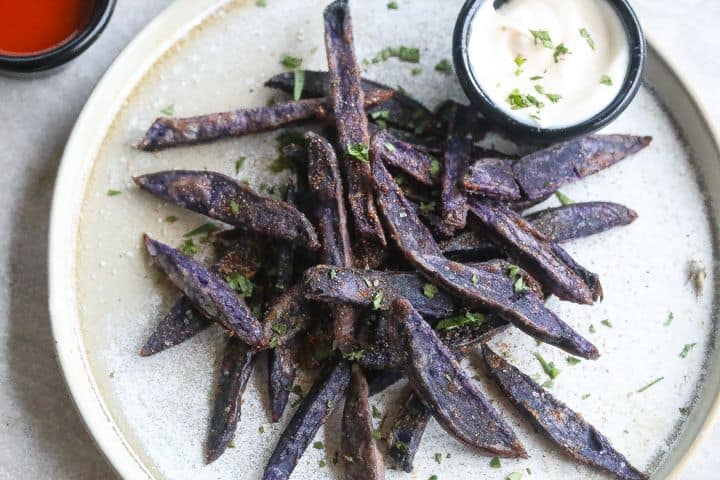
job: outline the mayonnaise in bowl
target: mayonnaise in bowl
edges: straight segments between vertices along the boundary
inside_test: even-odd
[[[630,66],[630,48],[627,34],[619,15],[606,0],[509,0],[496,10],[493,1],[489,0],[482,4],[471,20],[467,44],[467,53],[471,72],[478,84],[497,108],[521,123],[545,129],[559,129],[579,124],[602,112],[620,93]]]

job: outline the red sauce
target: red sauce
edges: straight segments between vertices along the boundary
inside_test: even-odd
[[[39,53],[50,50],[73,38],[89,23],[94,7],[95,0],[0,0],[0,55],[25,56]]]

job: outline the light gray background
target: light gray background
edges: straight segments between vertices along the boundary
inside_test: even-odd
[[[54,179],[65,141],[86,99],[99,78],[132,37],[168,4],[171,0],[120,0],[108,29],[92,48],[60,73],[44,79],[24,80],[0,78],[0,237],[0,479],[91,479],[112,478],[114,474],[86,432],[65,387],[55,356],[48,318],[46,276],[48,219]],[[720,74],[720,36],[717,31],[720,20],[720,3],[715,0],[633,0],[648,33],[707,101],[707,106],[714,120],[720,124],[720,104],[716,99]],[[715,479],[720,468],[720,457],[713,447],[720,444],[720,428],[718,424],[682,478]]]

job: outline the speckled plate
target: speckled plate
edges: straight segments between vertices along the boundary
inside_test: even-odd
[[[217,0],[178,0],[146,28],[114,63],[88,102],[68,142],[56,185],[50,237],[50,308],[59,358],[75,401],[96,440],[120,474],[127,478],[258,479],[288,416],[276,426],[268,423],[262,370],[249,384],[235,445],[218,461],[206,467],[202,455],[220,343],[219,331],[211,329],[184,344],[150,358],[141,358],[137,352],[164,310],[178,295],[149,263],[140,243],[143,232],[176,245],[184,232],[202,222],[202,218],[150,198],[133,187],[130,176],[170,168],[205,168],[235,175],[235,160],[248,157],[237,176],[257,187],[283,182],[285,174],[272,175],[266,167],[276,154],[273,134],[151,154],[132,148],[151,121],[170,104],[179,116],[263,104],[274,94],[261,86],[267,77],[282,70],[278,60],[284,52],[302,57],[307,68],[325,68],[321,15],[324,1],[269,0],[266,8],[257,7],[254,0],[225,3]],[[716,138],[700,105],[665,59],[651,48],[647,68],[647,84],[627,112],[606,130],[655,136],[650,149],[563,191],[577,201],[602,200],[621,202],[635,209],[641,218],[630,226],[570,244],[568,249],[580,262],[603,277],[606,300],[591,308],[551,300],[550,307],[596,344],[603,354],[599,361],[568,365],[561,351],[537,344],[516,330],[496,340],[514,363],[530,374],[543,374],[531,353],[539,351],[562,368],[552,392],[597,425],[633,463],[663,479],[677,473],[714,414],[719,385],[715,303],[717,216],[720,205],[720,159]],[[411,75],[412,66],[392,60],[367,68],[366,76],[401,85],[432,107],[447,97],[462,98],[456,81],[433,70],[437,61],[450,57],[451,32],[461,1],[400,0],[400,10],[387,10],[385,0],[354,1],[353,10],[358,56],[367,59],[388,45],[410,45],[422,48],[421,75]],[[482,387],[513,423],[531,455],[527,460],[503,461],[501,470],[488,468],[489,459],[473,454],[431,422],[416,460],[414,475],[388,470],[388,478],[496,479],[530,468],[534,479],[588,479],[605,477],[573,462],[524,423],[493,387],[482,381]],[[331,458],[337,447],[338,419],[334,416],[318,435],[326,450],[309,449],[292,478],[305,479],[337,478],[341,472],[317,464]],[[686,266],[692,259],[707,266],[708,278],[702,294],[697,297],[687,282]],[[372,401],[392,415],[402,385]],[[684,359],[679,355],[685,344],[696,344]],[[662,376],[663,380],[641,393],[641,387]],[[172,214],[180,220],[171,224],[163,220]],[[107,196],[108,189],[121,190],[121,195]],[[442,453],[442,463],[436,463],[434,453]]]

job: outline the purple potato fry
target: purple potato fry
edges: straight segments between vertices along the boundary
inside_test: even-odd
[[[296,352],[292,341],[268,351],[269,388],[270,406],[271,418],[273,422],[278,422],[282,416],[288,403],[289,395],[295,381],[297,368],[294,357]]]
[[[431,187],[437,183],[441,168],[441,163],[437,159],[426,153],[416,149],[411,145],[397,138],[386,130],[380,130],[372,136],[372,139],[374,151],[379,154],[380,158],[387,166],[392,167],[401,171],[415,180],[420,183]]]
[[[491,158],[478,159],[474,162],[465,173],[462,182],[463,187],[466,192],[474,195],[485,196],[500,200],[509,201],[522,200],[522,195],[518,186],[514,179],[512,168],[513,161],[506,158]]]
[[[463,229],[466,223],[467,209],[466,195],[461,189],[462,178],[468,167],[473,145],[471,133],[475,122],[475,114],[470,108],[460,105],[456,105],[451,124],[447,146],[443,159],[443,170],[441,178],[440,213],[444,224],[450,229]]]

